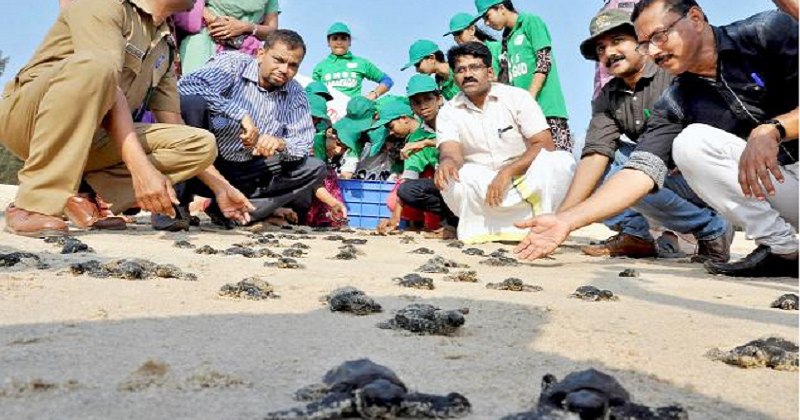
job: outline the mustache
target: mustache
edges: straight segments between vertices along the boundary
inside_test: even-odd
[[[605,63],[606,67],[610,67],[617,62],[621,61],[626,59],[627,58],[623,55],[616,54],[611,56],[607,59]]]
[[[477,79],[476,79],[472,77],[465,77],[462,82],[462,83],[473,82],[477,82]]]

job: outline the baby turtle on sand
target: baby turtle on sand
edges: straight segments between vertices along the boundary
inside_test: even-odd
[[[224,253],[226,255],[240,255],[246,258],[259,258],[260,256],[258,252],[253,248],[237,246],[233,246],[225,250]]]
[[[327,236],[323,239],[330,241],[344,241],[346,238],[344,236],[338,235],[329,235],[331,236]]]
[[[636,278],[640,277],[640,273],[637,270],[633,269],[626,269],[621,272],[620,272],[618,276],[620,277],[627,278]]]
[[[37,255],[32,253],[24,252],[14,252],[12,253],[4,254],[0,254],[0,267],[12,267],[20,263],[24,260],[30,260],[34,262],[35,268],[40,269],[46,269],[50,268],[49,265],[41,261],[41,258]]]
[[[708,352],[707,356],[714,360],[718,360],[726,363],[744,368],[755,368],[768,367],[777,370],[794,371],[798,371],[798,345],[790,341],[777,337],[770,337],[762,339],[754,340],[729,351],[723,351],[719,349],[715,349]]]
[[[399,242],[402,244],[411,244],[416,243],[416,239],[414,237],[410,236],[402,236],[401,238],[400,236]]]
[[[417,272],[430,273],[449,273],[449,268],[469,268],[469,266],[465,264],[459,263],[452,260],[446,259],[440,256],[436,256],[430,259],[429,259],[427,263],[420,267],[416,270]]]
[[[627,390],[613,377],[594,369],[589,369],[584,371],[574,372],[566,376],[561,382],[554,375],[548,374],[543,377],[541,394],[536,408],[529,412],[506,416],[501,420],[544,420],[567,419],[594,420],[688,420],[688,412],[680,406],[670,406],[653,408],[633,403]]]
[[[283,256],[288,257],[295,258],[299,258],[303,257],[307,254],[304,250],[296,248],[286,248],[282,253]]]
[[[477,248],[469,248],[462,250],[462,253],[472,256],[484,256],[485,254],[486,253],[482,250]]]
[[[518,260],[508,257],[500,255],[502,256],[492,257],[480,261],[480,264],[491,266],[500,267],[508,267],[506,266],[515,267],[522,265]]]
[[[776,308],[784,310],[798,310],[798,295],[794,294],[785,294],[781,296],[770,305],[772,308]]]
[[[353,260],[357,259],[358,252],[356,250],[352,250],[348,249],[349,250],[341,250],[338,254],[333,257],[333,259],[342,260]]]
[[[435,288],[432,278],[423,277],[416,273],[412,273],[406,275],[402,277],[398,277],[393,279],[399,286],[418,289],[431,290]]]
[[[464,247],[464,243],[461,241],[456,240],[454,241],[449,241],[447,247],[454,248],[462,248]]]
[[[538,292],[543,290],[543,288],[537,285],[530,285],[524,284],[522,280],[518,278],[508,278],[499,283],[488,283],[486,286],[487,289],[492,289],[505,291],[526,292]]]
[[[392,319],[379,323],[378,327],[384,329],[404,329],[422,335],[449,335],[453,333],[465,323],[465,319],[464,315],[468,313],[469,309],[448,310],[444,310],[429,304],[411,304],[397,312]]]
[[[297,242],[295,243],[290,245],[290,248],[300,249],[307,250],[311,248],[310,246],[302,242]]]
[[[275,262],[268,262],[263,265],[266,267],[271,267],[285,269],[301,269],[305,267],[300,264],[295,260],[291,258],[280,258]]]
[[[418,254],[424,254],[422,255],[428,254],[432,254],[436,253],[432,250],[428,248],[423,247],[419,247],[421,248],[418,248],[409,252],[409,253]]]
[[[335,290],[323,298],[328,303],[329,307],[332,312],[349,312],[356,315],[368,315],[374,313],[382,312],[382,306],[376,302],[362,291],[353,287],[347,286]]]
[[[171,264],[161,265],[142,259],[122,259],[103,264],[96,260],[92,260],[82,263],[75,263],[70,266],[71,273],[78,275],[86,274],[92,277],[99,278],[118,278],[128,280],[145,280],[154,276],[164,278],[174,278],[189,281],[197,281],[196,275],[184,272],[177,267]]]
[[[219,251],[215,249],[208,245],[205,245],[201,247],[196,249],[195,253],[199,254],[212,255],[217,254]]]
[[[260,257],[265,258],[280,258],[284,257],[282,255],[272,251],[267,248],[262,248],[257,251],[257,253]]]
[[[183,249],[192,249],[196,248],[196,246],[188,241],[186,240],[178,240],[173,243],[173,247]]]
[[[279,296],[275,294],[273,287],[266,281],[257,277],[250,277],[252,278],[247,278],[237,283],[229,284],[224,285],[219,292],[221,296],[225,296],[244,299],[255,300],[263,300],[273,298],[278,298]]]
[[[289,234],[281,234],[276,237],[280,239],[291,240],[297,240],[299,239],[297,236]]]
[[[76,238],[69,237],[65,237],[63,244],[59,244],[63,245],[60,253],[63,254],[90,253],[94,253],[95,251],[87,245]]]
[[[344,245],[337,248],[341,251],[344,251],[358,255],[365,255],[365,254],[362,250],[357,247],[353,245]]]
[[[498,248],[498,249],[488,255],[488,257],[494,258],[498,258],[507,257],[508,252],[507,250],[502,248]]]
[[[618,300],[618,297],[614,295],[611,291],[607,290],[602,290],[597,288],[593,286],[582,286],[578,287],[574,293],[569,296],[573,298],[578,298],[587,301],[599,301],[608,300],[606,301]]]
[[[445,281],[478,283],[477,272],[473,270],[463,270],[448,276],[444,277]]]
[[[299,401],[309,402],[306,407],[266,414],[265,420],[321,420],[345,418],[381,419],[388,420],[400,417],[427,418],[454,418],[463,417],[471,412],[471,404],[463,395],[456,393],[441,396],[411,392],[397,375],[387,367],[375,363],[368,359],[363,359],[346,362],[327,372],[323,378],[322,383],[310,385],[297,391],[294,397]]]
[[[346,245],[364,245],[368,242],[367,239],[358,238],[354,238],[352,239],[346,239],[342,240],[342,243]]]

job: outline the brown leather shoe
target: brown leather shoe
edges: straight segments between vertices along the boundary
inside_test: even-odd
[[[696,255],[691,258],[691,262],[704,263],[707,261],[712,261],[715,263],[727,263],[730,259],[730,249],[735,233],[733,227],[729,225],[729,226],[725,233],[716,239],[710,240],[704,240],[698,241],[698,251]]]
[[[51,216],[29,211],[15,207],[13,203],[7,207],[5,214],[5,219],[6,223],[5,230],[11,233],[18,235],[32,237],[61,236],[66,235],[68,231],[66,223],[59,217]]]
[[[582,248],[584,254],[592,256],[604,256],[621,257],[640,258],[657,257],[657,251],[654,240],[647,240],[631,235],[620,233],[609,238],[604,242],[600,244],[586,246]]]
[[[121,217],[109,216],[110,212],[101,210],[96,201],[88,197],[81,195],[69,198],[63,211],[73,224],[82,229],[115,230],[124,230],[127,228],[125,220]]]

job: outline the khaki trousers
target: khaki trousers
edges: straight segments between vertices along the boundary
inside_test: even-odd
[[[112,211],[119,212],[135,205],[136,201],[131,176],[112,140],[100,127],[104,117],[112,109],[117,85],[117,75],[113,66],[90,53],[76,53],[36,75],[34,79],[20,86],[14,82],[7,88],[0,103],[0,142],[26,163],[19,173],[20,186],[14,203],[18,208],[59,217],[67,200],[76,193],[83,177],[102,198],[110,203]],[[174,183],[194,177],[208,167],[216,158],[216,143],[213,135],[207,131],[185,126],[161,124],[134,124],[141,144],[151,163]]]

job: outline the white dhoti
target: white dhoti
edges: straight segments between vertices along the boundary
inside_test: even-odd
[[[497,241],[519,241],[527,234],[527,230],[515,228],[514,223],[541,214],[553,213],[557,210],[564,198],[570,185],[575,169],[576,163],[572,155],[564,151],[551,151],[542,150],[523,176],[515,177],[510,188],[504,196],[502,205],[498,207],[490,207],[484,204],[488,188],[498,172],[488,167],[472,163],[465,163],[459,171],[460,182],[452,182],[442,195],[447,205],[459,219],[457,233],[460,240],[468,244],[483,243]]]

